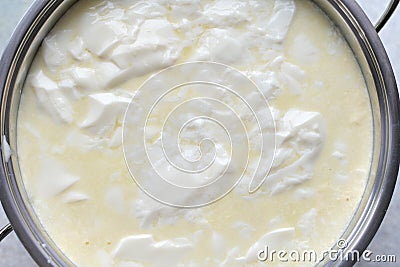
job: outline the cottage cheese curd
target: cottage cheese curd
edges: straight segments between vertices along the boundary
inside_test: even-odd
[[[213,0],[205,1],[130,1],[126,0],[110,1],[78,1],[63,17],[46,37],[35,58],[23,90],[18,118],[18,155],[23,179],[32,205],[48,234],[65,255],[78,266],[263,266],[268,263],[257,259],[260,249],[314,250],[318,253],[333,246],[350,221],[363,193],[370,166],[372,146],[372,118],[366,86],[355,58],[342,36],[325,15],[309,1],[286,0],[250,1]],[[163,190],[173,185],[177,191]],[[307,267],[315,262],[303,262]]]

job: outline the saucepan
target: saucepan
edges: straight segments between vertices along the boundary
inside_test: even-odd
[[[364,251],[376,232],[384,216],[392,195],[397,177],[400,158],[400,114],[398,93],[393,71],[384,47],[381,42],[378,33],[393,13],[400,0],[392,0],[376,26],[373,26],[363,11],[354,0],[314,0],[315,4],[325,12],[341,31],[358,61],[368,88],[373,117],[374,132],[373,157],[367,185],[361,201],[347,229],[342,236],[348,243],[348,250]],[[1,108],[0,127],[1,140],[7,140],[12,151],[16,151],[16,125],[21,93],[28,70],[38,48],[46,35],[60,18],[77,0],[41,0],[34,3],[19,24],[3,54],[0,67]],[[13,230],[36,262],[41,266],[67,266],[72,264],[60,251],[47,235],[34,213],[28,199],[19,170],[18,157],[15,153],[9,158],[4,148],[5,142],[2,141],[3,148],[1,152],[2,159],[0,171],[0,195],[2,204],[11,224],[4,227],[0,233],[0,241]],[[332,261],[325,259],[318,265],[335,266],[351,265],[353,261]]]

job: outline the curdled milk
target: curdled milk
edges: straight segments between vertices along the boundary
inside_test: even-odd
[[[260,249],[313,250],[319,253],[333,246],[347,226],[361,198],[369,172],[372,150],[372,118],[367,89],[355,58],[343,37],[324,14],[309,1],[275,0],[233,1],[229,0],[189,1],[181,0],[161,1],[91,1],[79,1],[63,17],[46,37],[35,58],[23,90],[18,117],[18,155],[23,179],[33,208],[50,237],[65,255],[78,266],[265,266],[257,257]],[[216,62],[234,68],[254,84],[255,92],[243,90],[237,95],[222,87],[198,84],[180,87],[155,103],[149,91],[136,95],[143,83],[161,70],[187,62]],[[241,178],[231,191],[216,201],[204,206],[191,208],[170,207],[152,198],[138,187],[130,173],[151,177],[149,166],[171,183],[189,187],[201,187],[226,174]],[[144,140],[125,139],[125,113],[133,98],[148,108],[154,105],[153,113],[147,117]],[[172,84],[182,76],[193,74],[193,69],[159,81],[160,86]],[[205,69],[203,75],[223,84],[225,76]],[[133,141],[132,147],[146,145],[146,154],[124,149],[124,143]],[[272,121],[253,120],[252,115],[265,112],[265,101]],[[174,165],[195,167],[201,171],[194,173],[184,172]],[[133,122],[143,120],[140,107],[135,106]],[[263,149],[274,156],[259,164]],[[223,118],[224,127],[205,116]],[[241,103],[242,98],[256,104],[249,107]],[[131,159],[136,169],[129,171],[127,161]],[[190,121],[195,114],[205,114],[200,118]],[[252,180],[253,174],[260,174],[259,180]],[[179,150],[172,147],[175,141],[179,144]],[[201,196],[187,195],[188,200]],[[182,103],[186,105],[180,110],[176,107]],[[242,122],[237,127],[234,118]],[[304,262],[307,267],[315,262]]]

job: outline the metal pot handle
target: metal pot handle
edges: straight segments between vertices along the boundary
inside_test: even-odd
[[[377,32],[380,32],[381,28],[382,29],[393,14],[397,7],[400,1],[400,0],[391,0],[389,4],[384,12],[381,16],[378,21],[375,25],[375,28]]]
[[[3,227],[0,231],[0,242],[9,234],[13,231],[13,229],[11,225],[12,224],[7,224],[7,225]]]

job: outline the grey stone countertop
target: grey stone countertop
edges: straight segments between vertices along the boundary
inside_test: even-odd
[[[398,263],[387,263],[387,265],[396,266],[400,263],[400,193],[399,185],[400,181],[398,178],[396,189],[387,213],[377,233],[368,248],[376,255],[396,255]],[[0,51],[2,52],[13,30],[33,0],[0,0]],[[14,233],[12,233],[0,243],[0,267],[22,267],[37,266],[31,258]],[[398,82],[400,85],[400,6],[391,19],[381,32],[380,36],[390,57],[396,76]],[[379,15],[385,8],[384,3],[390,1],[374,0],[358,0],[359,4],[362,6],[373,23],[378,19]],[[8,222],[7,218],[1,206],[0,207],[0,228]],[[376,266],[376,263],[359,262],[355,266]]]

